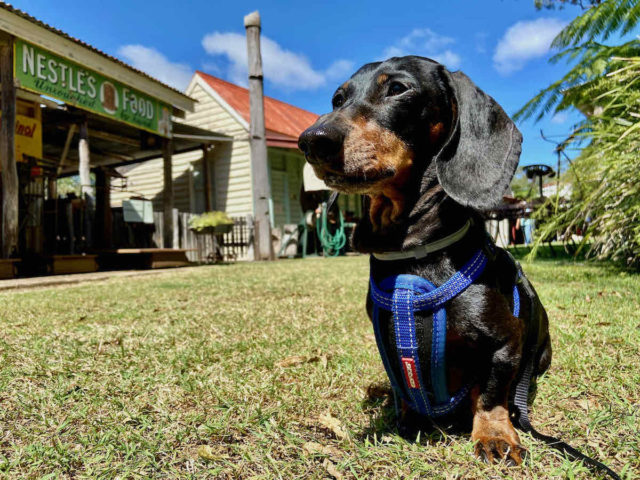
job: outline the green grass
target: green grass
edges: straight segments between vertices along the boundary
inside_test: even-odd
[[[367,395],[369,385],[387,384],[364,307],[369,265],[365,256],[335,259],[315,259],[205,267],[187,271],[173,270],[154,277],[120,279],[65,288],[0,294],[0,478],[285,478],[560,478],[595,478],[590,472],[523,434],[521,439],[530,452],[530,461],[520,469],[485,465],[473,459],[469,435],[435,434],[410,443],[397,436],[388,398]],[[565,260],[541,260],[524,265],[550,314],[554,357],[551,370],[540,382],[532,420],[545,433],[557,435],[634,479],[640,472],[640,277],[602,265],[573,263]]]

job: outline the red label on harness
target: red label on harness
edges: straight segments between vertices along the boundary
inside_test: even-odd
[[[402,357],[401,361],[402,361],[403,368],[406,380],[408,386],[413,389],[419,389],[420,385],[417,374],[415,362],[413,358]]]

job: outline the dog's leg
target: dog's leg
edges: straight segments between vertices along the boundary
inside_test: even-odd
[[[509,418],[508,401],[509,388],[516,374],[521,355],[520,330],[517,330],[506,343],[493,353],[490,370],[485,384],[474,389],[471,396],[473,419],[473,425],[471,437],[475,444],[475,452],[476,456],[490,463],[499,461],[503,459],[510,465],[517,465],[521,464],[526,451],[520,443],[520,439]]]

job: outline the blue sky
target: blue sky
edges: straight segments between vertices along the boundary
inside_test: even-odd
[[[151,2],[141,0],[131,1],[23,0],[12,4],[38,18],[179,88],[184,88],[196,68],[235,82],[246,83],[246,61],[243,16],[257,8],[261,11],[263,30],[263,52],[266,94],[318,113],[329,110],[332,91],[362,64],[392,55],[417,54],[439,59],[452,70],[462,70],[512,114],[542,88],[558,78],[566,69],[565,65],[548,65],[550,41],[561,27],[581,12],[576,6],[561,10],[535,10],[532,0],[449,0],[340,2],[328,1],[231,2],[155,0]],[[554,146],[540,139],[540,129],[559,141],[580,117],[571,113],[547,118],[537,124],[532,121],[518,124],[524,136],[521,164],[546,163],[555,166]]]

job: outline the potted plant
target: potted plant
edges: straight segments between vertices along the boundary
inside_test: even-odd
[[[218,235],[229,233],[233,229],[234,222],[225,212],[219,211],[213,211],[209,212],[206,212],[200,215],[193,217],[189,222],[190,229],[197,233],[211,233]]]

